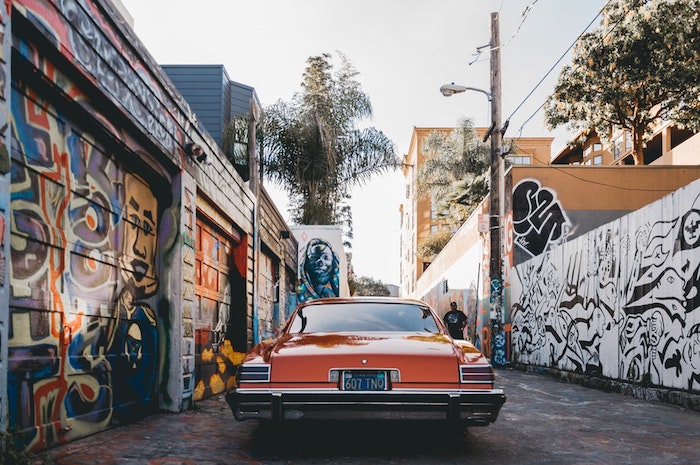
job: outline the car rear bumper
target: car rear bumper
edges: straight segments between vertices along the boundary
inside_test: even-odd
[[[235,417],[238,421],[253,419],[278,421],[306,419],[323,420],[339,419],[352,420],[441,420],[460,422],[473,426],[485,426],[495,421],[506,398],[503,389],[445,391],[441,390],[424,391],[395,390],[380,392],[362,392],[314,390],[310,391],[280,391],[265,389],[247,389],[232,391],[226,394],[226,399]]]

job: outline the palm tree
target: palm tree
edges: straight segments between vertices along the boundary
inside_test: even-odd
[[[400,163],[394,144],[380,131],[372,127],[359,129],[356,124],[372,115],[370,100],[356,79],[358,73],[344,55],[339,54],[340,67],[334,70],[330,53],[308,58],[301,86],[302,90],[294,95],[290,102],[279,101],[264,110],[259,132],[262,163],[265,177],[280,184],[289,195],[292,220],[299,224],[317,225],[324,224],[342,224],[351,238],[352,218],[348,204],[350,187],[366,183],[372,176],[398,167]]]
[[[418,196],[431,195],[432,202],[437,202],[437,211],[445,223],[452,229],[456,229],[466,220],[473,210],[489,193],[490,146],[481,141],[471,120],[465,117],[452,132],[446,135],[435,130],[425,138],[421,149],[426,156],[425,162],[418,168],[418,177],[417,192]]]

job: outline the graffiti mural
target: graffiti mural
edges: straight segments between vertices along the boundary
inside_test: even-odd
[[[552,367],[642,384],[700,391],[700,180],[661,200],[555,248],[551,249],[516,267],[512,284],[513,294],[512,330],[514,358],[519,362]]]
[[[514,241],[519,248],[531,257],[539,255],[549,246],[559,244],[567,237],[570,222],[554,191],[540,185],[539,181],[534,179],[525,179],[516,185],[513,192],[513,215],[512,222]]]
[[[157,201],[145,183],[139,177],[125,173],[124,178],[123,221],[120,229],[122,242],[118,262],[122,283],[107,329],[107,347],[112,369],[113,415],[116,420],[129,419],[148,408],[156,376],[157,322],[155,311],[144,299],[154,295],[158,284],[155,268],[158,224],[158,210]]]
[[[298,269],[297,298],[299,303],[322,297],[349,297],[347,263],[343,245],[342,232],[340,226],[323,226],[304,225],[291,228],[298,243]]]
[[[86,76],[93,81],[96,88],[103,87],[104,92],[108,95],[123,109],[129,112],[132,118],[143,126],[144,131],[157,139],[162,146],[173,152],[177,149],[178,126],[183,126],[172,119],[178,114],[172,101],[161,91],[161,87],[152,82],[151,72],[140,63],[133,60],[132,43],[125,46],[111,40],[117,35],[96,3],[76,0],[65,0],[58,2],[48,2],[44,0],[26,0],[13,5],[28,17],[40,22],[42,30],[50,35],[51,39],[69,51],[72,60],[83,69]],[[100,118],[96,113],[93,117]]]
[[[340,275],[339,260],[337,255],[333,250],[330,244],[322,239],[318,238],[313,238],[307,244],[304,254],[300,263],[300,288],[298,294],[300,302],[323,297],[335,297],[339,296]]]
[[[23,82],[12,90],[12,126],[10,309],[8,388],[10,423],[23,429],[30,447],[45,447],[100,430],[110,424],[146,414],[154,404],[159,363],[159,338],[162,333],[153,301],[158,291],[159,220],[166,206],[145,180],[125,170],[99,142],[70,123],[70,118],[48,104]]]
[[[241,318],[245,319],[245,280],[233,263],[233,250],[237,246],[231,238],[198,217],[197,222],[196,261],[196,273],[195,304],[197,311],[194,319],[195,331],[195,383],[193,395],[195,401],[221,393],[235,385],[235,372],[246,351],[245,343],[237,339],[235,343],[242,346],[234,348],[234,332],[241,327],[245,329],[245,321],[241,322]],[[243,316],[233,315],[243,310]]]

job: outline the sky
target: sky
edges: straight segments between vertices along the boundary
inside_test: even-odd
[[[541,107],[554,88],[561,68],[570,62],[570,49],[579,35],[600,23],[598,14],[608,0],[197,0],[121,0],[133,19],[135,32],[156,61],[161,64],[223,64],[232,80],[254,88],[263,106],[291,99],[300,89],[307,58],[325,53],[344,54],[360,74],[357,79],[373,105],[373,117],[361,125],[376,127],[395,143],[399,157],[406,155],[414,127],[454,127],[462,117],[470,117],[478,128],[490,125],[490,106],[484,93],[470,91],[447,98],[438,91],[442,84],[453,83],[489,91],[490,52],[486,46],[481,54],[476,51],[490,42],[491,13],[498,13],[501,47],[502,121],[511,120],[505,137],[554,137],[552,153],[558,152],[571,136],[564,128],[546,129]],[[353,217],[352,263],[356,275],[373,278],[388,284],[399,284],[400,206],[404,200],[405,182],[401,170],[381,175],[352,191],[351,205]],[[288,219],[285,193],[267,182],[266,187],[283,215]]]

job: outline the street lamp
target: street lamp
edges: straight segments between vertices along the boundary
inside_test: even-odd
[[[503,195],[503,178],[504,172],[502,154],[501,101],[500,59],[498,13],[491,13],[491,24],[490,91],[453,84],[446,84],[440,87],[441,93],[446,97],[469,90],[480,92],[486,95],[489,101],[491,109],[491,123],[483,141],[489,136],[491,140],[490,181],[490,207],[489,216],[490,242],[489,283],[491,332],[492,348],[492,362],[497,365],[505,364],[505,344],[498,343],[496,338],[503,339],[502,328],[504,315],[503,308],[503,284],[501,238],[502,233],[500,220],[503,216],[501,199]]]
[[[477,88],[458,85],[451,83],[449,84],[445,84],[440,87],[440,91],[445,97],[449,97],[455,94],[464,92],[468,90],[480,92],[486,95],[490,103],[492,100],[492,94],[485,90]]]

